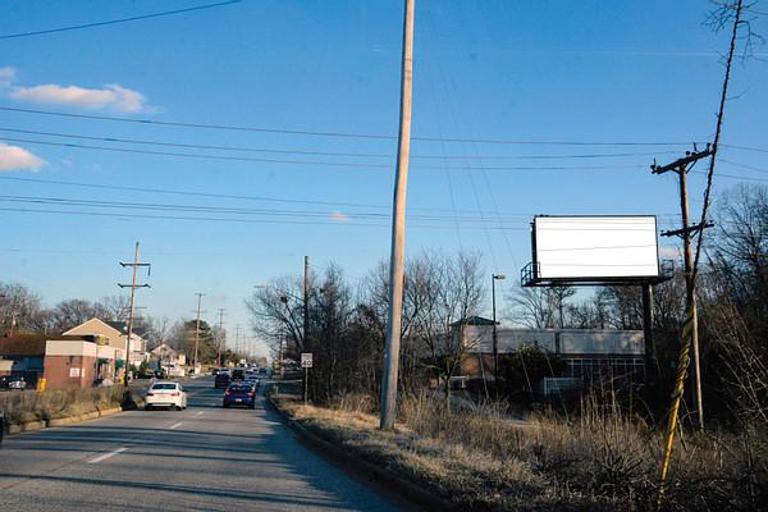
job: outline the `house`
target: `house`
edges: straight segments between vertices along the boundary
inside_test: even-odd
[[[110,378],[114,377],[117,349],[98,343],[98,337],[91,335],[64,335],[52,337],[41,335],[15,335],[0,338],[0,359],[8,366],[7,361],[11,362],[9,374],[23,376],[29,384],[36,385],[41,378],[45,378],[47,389],[57,389],[71,387],[88,388],[99,378]]]
[[[167,368],[184,366],[186,363],[186,358],[185,354],[177,351],[165,343],[162,343],[150,352],[152,359],[157,361],[160,366]]]
[[[121,351],[123,362],[125,359],[124,354],[126,349],[127,337],[127,323],[120,321],[104,321],[98,318],[93,318],[65,332],[64,335],[88,335],[97,336],[103,339],[102,343]],[[149,361],[149,356],[147,349],[147,342],[141,335],[136,332],[132,332],[130,349],[131,353],[129,358],[130,364],[138,366],[143,361]],[[118,366],[122,366],[121,362]]]

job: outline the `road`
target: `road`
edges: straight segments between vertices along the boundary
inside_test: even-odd
[[[302,445],[274,411],[265,406],[262,396],[255,410],[221,408],[221,390],[214,390],[210,379],[201,379],[187,385],[190,406],[184,411],[133,411],[72,426],[47,429],[40,432],[7,437],[0,451],[0,508],[3,512],[22,511],[177,511],[379,511],[412,510],[409,506],[359,480]]]

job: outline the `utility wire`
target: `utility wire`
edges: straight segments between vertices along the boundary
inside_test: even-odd
[[[23,129],[6,127],[0,127],[0,132],[16,133],[94,141],[191,149],[283,154],[294,155],[375,158],[393,158],[392,153],[340,152],[293,149],[275,149],[244,146],[214,145],[181,143],[158,140],[123,138],[110,136],[91,136],[79,134]],[[597,153],[556,155],[548,154],[518,155],[446,155],[442,144],[443,154],[436,154],[410,155],[414,159],[451,160],[471,160],[481,158],[485,160],[522,160],[593,159],[621,157],[648,156],[648,152]],[[653,152],[654,155],[663,154],[677,154],[677,151],[670,151]]]
[[[123,219],[133,218],[165,220],[174,221],[178,220],[185,221],[205,221],[231,223],[264,224],[318,225],[339,226],[344,227],[348,226],[365,227],[387,227],[388,223],[338,221],[330,220],[326,222],[320,221],[308,221],[264,218],[256,219],[220,217],[187,216],[142,214],[134,213],[103,212],[83,210],[58,210],[38,208],[0,207],[0,211],[26,213],[37,213],[63,215],[61,214],[74,215],[93,216]],[[414,224],[410,227],[425,229],[454,229],[450,226],[423,224]],[[514,230],[527,231],[528,227],[504,226],[495,226],[490,229],[503,230]]]
[[[187,128],[237,131],[326,137],[368,139],[393,141],[398,139],[392,135],[329,131],[316,131],[292,129],[285,129],[217,124],[193,122],[167,121],[119,117],[91,114],[83,114],[35,109],[0,106],[1,111],[50,116],[117,122],[136,124]],[[551,140],[525,140],[480,138],[476,139],[466,138],[412,137],[413,140],[428,142],[465,142],[483,144],[514,145],[582,146],[609,147],[613,146],[642,147],[689,145],[690,141],[683,142],[615,141],[573,141]]]
[[[4,138],[3,140],[17,143],[102,151],[160,156],[213,160],[295,165],[304,165],[353,168],[359,170],[366,170],[366,168],[385,169],[390,169],[392,165],[380,163],[303,160],[293,160],[195,153],[183,153],[168,151],[160,151],[107,146],[97,146],[86,144],[14,138]],[[624,164],[617,164],[605,165],[576,165],[572,166],[564,165],[534,166],[507,166],[485,167],[486,170],[507,171],[540,171],[563,170],[590,170],[628,168],[646,168],[644,164],[639,164],[628,166]],[[467,165],[453,166],[445,166],[423,165],[412,168],[423,170],[442,170],[446,169],[472,171]]]
[[[109,25],[125,23],[154,18],[175,15],[230,5],[241,2],[243,0],[229,0],[221,2],[180,9],[173,10],[115,19],[78,25],[54,28],[35,31],[31,31],[12,34],[0,35],[0,40],[14,39],[19,38],[36,36],[48,34],[92,28]]]

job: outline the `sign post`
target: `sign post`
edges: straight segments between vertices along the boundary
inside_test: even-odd
[[[304,376],[304,405],[306,406],[308,402],[308,371],[313,365],[313,353],[301,353],[301,367],[304,368],[305,375]]]

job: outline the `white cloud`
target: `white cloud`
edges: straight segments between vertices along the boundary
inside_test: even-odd
[[[340,222],[347,222],[350,220],[348,215],[338,211],[335,211],[331,213],[330,217],[333,221]]]
[[[12,67],[0,67],[0,87],[10,86],[16,79],[16,69]]]
[[[30,170],[33,171],[37,170],[45,164],[45,161],[29,151],[17,146],[13,146],[0,142],[0,172],[4,172]]]
[[[47,84],[28,87],[17,86],[12,88],[8,96],[12,99],[42,104],[51,104],[72,106],[95,110],[110,110],[123,113],[137,113],[150,110],[146,103],[146,97],[140,92],[123,87],[118,84],[108,84],[101,88],[85,88],[73,85],[65,86],[54,84]]]

